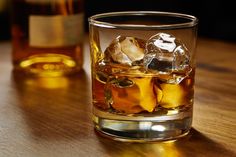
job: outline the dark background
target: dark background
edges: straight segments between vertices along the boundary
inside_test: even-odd
[[[85,0],[85,22],[86,31],[88,31],[87,26],[88,28],[87,19],[88,17],[95,14],[100,13],[115,11],[141,10],[160,11],[164,11],[184,13],[193,15],[199,18],[199,36],[201,36],[223,40],[232,41],[236,41],[236,10],[233,0],[211,0],[207,1],[199,0]],[[10,7],[9,4],[4,11],[0,11],[0,40],[5,40],[10,39],[10,26],[9,13],[8,9],[6,9]],[[8,0],[0,0],[3,1],[10,1]]]

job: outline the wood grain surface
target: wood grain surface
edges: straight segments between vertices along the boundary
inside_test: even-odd
[[[193,157],[236,157],[236,58],[236,44],[227,42],[201,38],[198,43],[197,56],[197,67],[195,93],[194,116],[193,127],[189,135],[175,142],[137,143],[125,143],[113,141],[99,136],[94,130],[91,118],[91,92],[90,71],[89,52],[87,39],[85,42],[85,56],[84,70],[78,74],[70,77],[50,78],[38,78],[38,79],[26,77],[19,73],[12,71],[11,58],[11,47],[10,42],[0,42],[0,157],[107,157]]]

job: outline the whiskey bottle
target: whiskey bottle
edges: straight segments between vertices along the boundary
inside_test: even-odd
[[[22,71],[28,74],[31,74],[37,76],[61,76],[77,72],[82,69],[83,59],[83,35],[84,31],[83,29],[84,25],[83,16],[84,10],[83,0],[12,0],[12,25],[11,29],[12,35],[12,57],[14,69]]]

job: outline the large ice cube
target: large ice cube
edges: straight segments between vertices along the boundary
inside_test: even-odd
[[[164,76],[163,78],[166,82],[171,83],[178,83],[182,81],[187,73],[191,70],[190,65],[190,55],[188,50],[184,44],[178,39],[174,36],[170,34],[164,33],[158,33],[150,38],[146,43],[145,54],[143,61],[145,67],[148,72],[156,73]]]
[[[132,65],[136,65],[143,59],[144,55],[145,42],[144,40],[133,37],[118,36],[115,40],[113,40],[109,46],[106,49],[104,53],[105,53],[105,60],[111,63],[117,63],[131,66]]]
[[[157,104],[157,99],[153,89],[153,81],[151,77],[146,77],[142,78],[138,77],[128,77],[130,78],[123,76],[116,76],[109,80],[107,84],[106,92],[109,93],[110,97],[108,97],[107,102],[116,110],[120,112],[129,113],[138,113],[144,111],[152,112],[155,108]]]
[[[175,84],[162,84],[160,85],[163,93],[163,96],[160,102],[160,106],[164,107],[165,108],[173,108],[185,105],[187,105],[191,102],[189,102],[191,93],[188,92],[188,90],[185,90],[181,85]]]
[[[181,84],[176,84],[160,83],[160,81],[158,79],[154,81],[155,90],[158,87],[162,92],[162,96],[159,102],[159,106],[161,106],[165,108],[174,108],[182,106],[186,106],[186,107],[192,104],[193,103],[194,89],[194,69],[189,75],[189,76],[184,79],[184,80],[179,83]],[[157,97],[159,94],[160,92],[156,94],[158,94]]]

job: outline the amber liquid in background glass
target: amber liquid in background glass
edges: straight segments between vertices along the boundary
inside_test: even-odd
[[[82,54],[83,48],[82,42],[83,40],[83,0],[12,0],[12,33],[13,55],[12,53],[14,69],[18,70],[22,70],[28,73],[39,76],[58,76],[73,73],[78,71],[82,68],[83,60]]]

